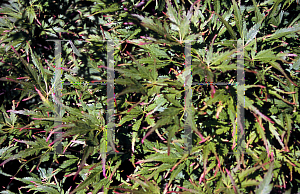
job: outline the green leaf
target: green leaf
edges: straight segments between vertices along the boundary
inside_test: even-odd
[[[244,22],[242,18],[242,16],[239,8],[235,0],[232,0],[233,4],[235,20],[236,25],[242,39],[244,39],[243,29],[242,25],[243,27],[243,22]]]
[[[291,194],[292,188],[289,189],[284,192],[284,194]]]
[[[177,160],[181,158],[177,156],[173,153],[169,153],[171,154],[168,156],[165,154],[158,154],[160,155],[155,154],[149,155],[146,160],[139,160],[136,164],[144,163],[149,162],[155,161],[160,162],[172,164],[176,163]]]
[[[263,16],[260,11],[256,2],[256,0],[252,0],[254,7],[255,17],[255,19],[256,17],[255,22],[261,21],[263,18]]]
[[[273,18],[274,17],[276,12],[279,5],[283,0],[275,0],[275,3],[272,7],[271,11],[268,16],[268,18]]]
[[[172,125],[168,127],[167,130],[169,132],[167,141],[168,151],[168,155],[170,155],[170,151],[171,141],[173,137],[174,137],[176,132],[179,130],[179,126],[175,125]]]
[[[274,162],[272,162],[269,167],[268,171],[263,180],[260,184],[258,189],[257,189],[255,193],[258,194],[269,194],[271,191],[273,187],[273,184],[270,184],[271,181],[273,176],[272,174],[274,166]]]
[[[223,17],[216,13],[215,13],[219,18],[221,21],[225,26],[230,34],[234,40],[237,40],[236,34],[235,33],[230,25]]]
[[[300,31],[300,24],[296,24],[294,27],[282,28],[275,31],[276,32],[272,34],[267,36],[266,42],[267,41],[269,41],[274,39],[278,39],[282,37],[284,37],[293,33],[298,32]]]
[[[145,18],[142,16],[135,14],[130,14],[134,17],[139,18],[137,19],[141,20],[141,25],[154,31],[158,33],[168,40],[173,42],[171,43],[174,44],[174,42],[176,39],[175,37],[168,33],[168,32],[166,28],[162,26],[161,22],[157,20],[155,22],[151,19],[149,18]],[[178,42],[177,44],[179,44]]]
[[[102,171],[101,170],[97,170],[97,171],[92,173],[77,187],[69,194],[73,194],[81,190],[87,186],[93,183],[97,177],[98,176],[99,176]],[[104,179],[102,180],[97,184],[105,185],[109,182],[111,181],[108,179]]]
[[[245,108],[249,109],[260,116],[261,117],[266,121],[268,121],[272,123],[275,123],[272,120],[263,114],[254,106],[253,105],[252,99],[251,101],[247,96],[245,96]],[[243,102],[244,100],[242,97],[239,100],[239,102]]]
[[[137,65],[138,67],[138,71],[141,77],[145,79],[149,79],[147,80],[151,79],[149,72],[146,67],[142,66],[135,58],[136,57],[133,57],[128,51],[127,53],[134,61]]]
[[[137,121],[133,126],[132,128],[133,132],[132,137],[132,151],[134,152],[135,149],[134,148],[136,140],[137,134],[138,136],[138,131],[140,128],[141,123],[143,119],[143,117]]]
[[[132,67],[129,67],[129,69],[122,69],[116,68],[115,70],[121,73],[126,74],[126,76],[127,76],[134,79],[141,79],[141,75],[139,71],[136,69]]]
[[[161,48],[160,48],[158,44],[148,44],[144,45],[141,45],[139,46],[145,49],[150,52],[152,57],[160,57],[170,59],[170,58],[165,51]]]
[[[238,178],[239,176],[239,181],[244,182],[246,177],[248,176],[256,171],[262,167],[260,166],[256,166],[258,167],[249,168],[244,170],[240,172],[239,171]]]
[[[232,51],[227,51],[223,53],[222,53],[211,62],[211,65],[217,65],[226,60],[231,59],[228,57],[232,55],[237,51],[235,50],[230,50]],[[218,66],[216,67],[210,67],[213,68],[219,68],[226,69],[226,67]],[[237,67],[236,63],[235,65],[235,69]],[[224,64],[223,66],[225,66]],[[226,66],[228,66],[227,64]]]
[[[3,194],[15,194],[15,193],[8,190],[4,190],[6,191],[1,191],[0,193]]]
[[[167,94],[163,95],[165,96],[167,100],[173,104],[175,106],[180,108],[184,108],[183,107],[179,101],[177,100],[176,99],[176,94]]]
[[[189,33],[190,29],[189,30],[190,26],[190,19],[187,17],[185,17],[181,20],[179,28],[180,32],[180,37],[181,41],[185,40],[186,35]]]
[[[91,10],[93,14],[93,15],[101,13],[105,13],[114,12],[118,11],[120,8],[117,3],[112,4],[110,7],[107,8],[103,8],[100,4],[97,4],[91,8]]]
[[[250,180],[246,180],[241,182],[242,189],[243,188],[253,186],[255,186],[259,185],[259,182],[255,180],[251,179]]]
[[[171,116],[165,116],[161,118],[160,118],[155,125],[155,126],[152,127],[143,138],[141,142],[143,143],[146,138],[156,129],[162,126],[167,125],[172,123],[173,121]]]
[[[38,187],[40,191],[46,192],[47,193],[56,194],[60,194],[60,192],[59,192],[55,189],[51,187],[42,185],[39,185]]]
[[[258,33],[261,26],[261,22],[256,23],[253,27],[250,28],[250,29],[247,33],[245,40],[247,41],[246,44],[246,45],[250,43],[254,38],[256,38],[257,33]],[[254,1],[256,0],[252,0]]]
[[[171,5],[169,1],[165,1],[167,2],[167,15],[168,17],[174,24],[179,25],[180,25],[180,19],[179,15],[172,5]]]
[[[134,131],[138,131],[140,128],[141,123],[143,119],[142,117],[141,119],[139,119],[132,127],[133,132]]]
[[[283,149],[284,147],[283,142],[281,140],[277,131],[276,132],[276,128],[270,123],[269,124],[269,129],[271,132],[275,137],[279,143],[282,147]]]
[[[182,173],[183,168],[184,170],[185,164],[186,163],[181,163],[171,174],[169,181],[169,186],[170,184],[175,178],[176,177],[178,177],[179,173]]]
[[[58,167],[63,169],[66,168],[67,168],[73,164],[74,164],[79,161],[77,160],[79,159],[70,159],[65,161]]]
[[[2,14],[6,14],[11,16],[17,19],[22,19],[22,14],[17,10],[15,10],[11,8],[6,7],[2,7],[2,9],[0,9],[0,13]]]
[[[259,52],[258,52],[254,58],[254,60],[259,61],[265,62],[265,63],[276,60],[279,58],[275,56],[273,51],[271,50],[273,49],[265,49],[267,50],[263,50]]]
[[[9,177],[13,176],[2,171],[2,169],[0,169],[0,174],[8,177]]]
[[[151,105],[147,107],[146,111],[150,111],[154,112],[158,110],[160,108],[165,104],[167,103],[167,101],[164,97],[163,95],[159,95],[161,96],[156,96],[155,99],[154,104],[151,104]]]
[[[289,78],[280,65],[280,64],[274,61],[269,61],[269,65],[270,64],[275,68],[281,72],[289,81],[290,82],[294,85],[297,86],[299,85],[297,85]]]

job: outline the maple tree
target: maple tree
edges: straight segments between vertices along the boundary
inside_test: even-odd
[[[2,3],[0,11],[1,88],[0,95],[1,108],[0,127],[0,171],[3,189],[2,193],[24,193],[28,191],[44,193],[247,193],[299,193],[300,148],[297,137],[300,132],[299,97],[299,53],[299,1],[291,0],[199,1],[162,1],[111,1],[99,0],[77,1],[15,0]],[[114,108],[115,135],[114,142],[116,153],[106,154],[109,139],[107,115],[109,75],[108,40],[113,41],[114,89],[115,95],[112,104]],[[54,43],[51,39],[67,40],[62,43],[61,70],[55,66]],[[244,153],[236,154],[238,133],[242,125],[244,130]],[[55,89],[58,84],[54,74],[59,71],[63,72],[58,80],[63,83],[61,103],[55,97]],[[238,65],[242,60],[245,85],[238,85]],[[240,114],[237,106],[244,106],[244,123],[238,123]],[[61,108],[61,126],[57,124],[57,103]],[[56,147],[61,143],[63,153],[56,153]],[[186,133],[187,122],[192,130],[190,134]],[[62,139],[54,139],[55,134],[61,134]],[[191,145],[185,142],[189,138]],[[243,96],[238,95],[243,90]],[[189,97],[191,104],[187,105]]]

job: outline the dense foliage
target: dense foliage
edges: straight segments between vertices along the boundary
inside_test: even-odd
[[[56,1],[38,0],[12,0],[1,3],[0,18],[1,83],[0,100],[1,105],[0,130],[1,193],[100,193],[263,193],[300,193],[300,143],[297,137],[300,133],[299,94],[300,46],[299,42],[300,23],[300,6],[296,0],[253,0],[237,1],[200,0],[196,1],[162,0],[137,1],[75,0]],[[106,39],[114,42],[115,97],[114,104],[115,114],[115,146],[119,154],[105,154],[107,147],[107,88],[105,84],[88,85],[94,80],[107,81],[107,44]],[[232,153],[237,148],[236,135],[241,125],[237,123],[237,101],[243,103],[244,99],[237,99],[237,72],[238,42],[242,42],[245,81],[245,154]],[[54,42],[50,39],[71,40],[62,43],[62,74],[61,81],[77,83],[63,86],[62,95],[62,126],[55,125],[57,101],[54,94],[55,73]],[[185,52],[185,46],[191,42],[192,82],[203,83],[232,83],[227,85],[205,84],[191,85],[191,108],[186,108],[186,78],[189,72],[185,66],[190,54]],[[186,114],[192,116],[192,149],[187,153],[185,126],[187,119]],[[55,153],[55,148],[61,141],[64,153]],[[62,140],[58,141],[52,136],[62,129]]]

